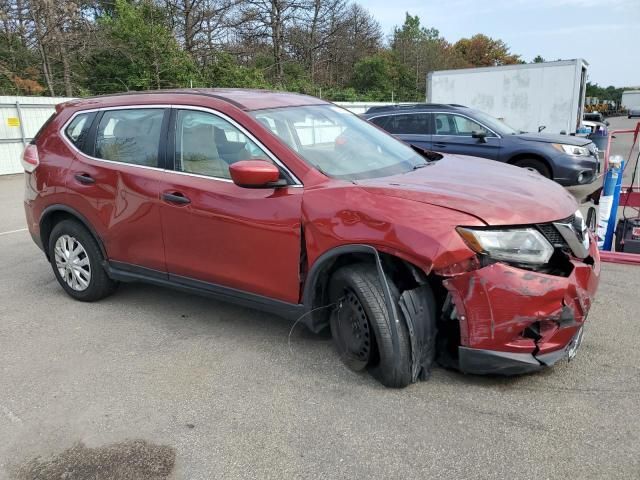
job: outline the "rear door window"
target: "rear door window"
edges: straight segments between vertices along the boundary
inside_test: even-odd
[[[381,117],[376,117],[369,120],[372,123],[384,129],[386,129],[386,124],[388,123],[389,117],[390,116],[379,116]]]
[[[165,109],[148,108],[143,109],[106,110],[100,120],[96,133],[95,154],[97,158],[134,165],[154,167],[159,167],[159,146]]]
[[[428,134],[428,125],[429,113],[417,113],[415,114],[402,114],[390,116],[384,127],[384,129],[393,134],[403,134],[424,135]]]

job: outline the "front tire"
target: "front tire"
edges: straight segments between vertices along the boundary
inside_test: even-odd
[[[49,239],[48,249],[50,262],[58,281],[68,295],[77,300],[89,302],[96,301],[109,296],[115,289],[118,284],[108,277],[102,265],[103,257],[95,239],[85,227],[73,220],[64,220],[54,226]]]
[[[338,304],[331,315],[330,323],[333,339],[339,354],[346,365],[353,370],[358,371],[367,368],[372,375],[386,387],[395,388],[404,388],[411,382],[411,358],[410,341],[406,324],[401,317],[397,325],[399,352],[394,356],[390,319],[385,300],[384,292],[375,264],[356,264],[343,267],[336,271],[331,279],[329,294],[331,301]],[[397,301],[397,290],[390,281],[392,295]]]
[[[523,158],[525,159],[520,159],[513,162],[513,165],[532,171],[534,171],[538,173],[546,178],[551,178],[551,173],[549,169],[546,164],[542,161],[534,158]]]

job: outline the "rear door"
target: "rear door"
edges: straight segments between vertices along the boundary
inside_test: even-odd
[[[436,112],[433,114],[434,120],[434,126],[432,138],[432,149],[437,152],[475,156],[491,159],[498,160],[500,155],[501,139],[496,133],[478,122],[466,116],[454,113]],[[472,132],[482,132],[486,134],[486,141],[473,137]]]
[[[124,269],[132,265],[161,272],[166,272],[163,241],[160,225],[160,194],[165,176],[163,148],[169,117],[169,108],[140,106],[128,108],[107,109],[91,113],[92,127],[87,133],[77,123],[76,117],[69,122],[64,135],[76,151],[67,183],[70,194],[66,203],[85,217],[101,238],[110,261],[119,262]]]
[[[420,113],[406,113],[381,116],[370,119],[371,122],[379,126],[399,139],[407,143],[424,149],[431,150],[432,138],[429,126],[430,117],[430,113]]]

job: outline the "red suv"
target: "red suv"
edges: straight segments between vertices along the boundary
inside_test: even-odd
[[[118,282],[143,281],[216,297],[299,320],[315,333],[329,326],[340,356],[352,370],[367,369],[386,386],[399,387],[428,376],[434,359],[469,373],[513,374],[538,370],[575,353],[599,278],[600,266],[597,248],[573,199],[563,188],[535,173],[479,158],[436,154],[410,147],[340,107],[309,96],[253,90],[190,90],[141,93],[85,99],[63,103],[24,152],[26,188],[25,208],[30,234],[46,255],[62,288],[75,299],[94,302],[112,293]]]

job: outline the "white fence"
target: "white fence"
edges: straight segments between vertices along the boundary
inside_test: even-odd
[[[23,171],[20,160],[24,147],[35,135],[40,128],[53,112],[56,104],[69,100],[69,98],[59,97],[35,97],[13,96],[0,96],[0,175],[18,173]]]
[[[55,105],[72,99],[71,98],[61,97],[0,96],[0,175],[20,173],[23,171],[20,160],[25,145],[30,142],[40,128],[55,110]],[[394,105],[392,102],[334,102],[337,104],[357,114],[365,113],[367,109],[376,106]],[[318,141],[318,139],[310,139],[308,141]],[[333,132],[326,132],[330,137]]]

